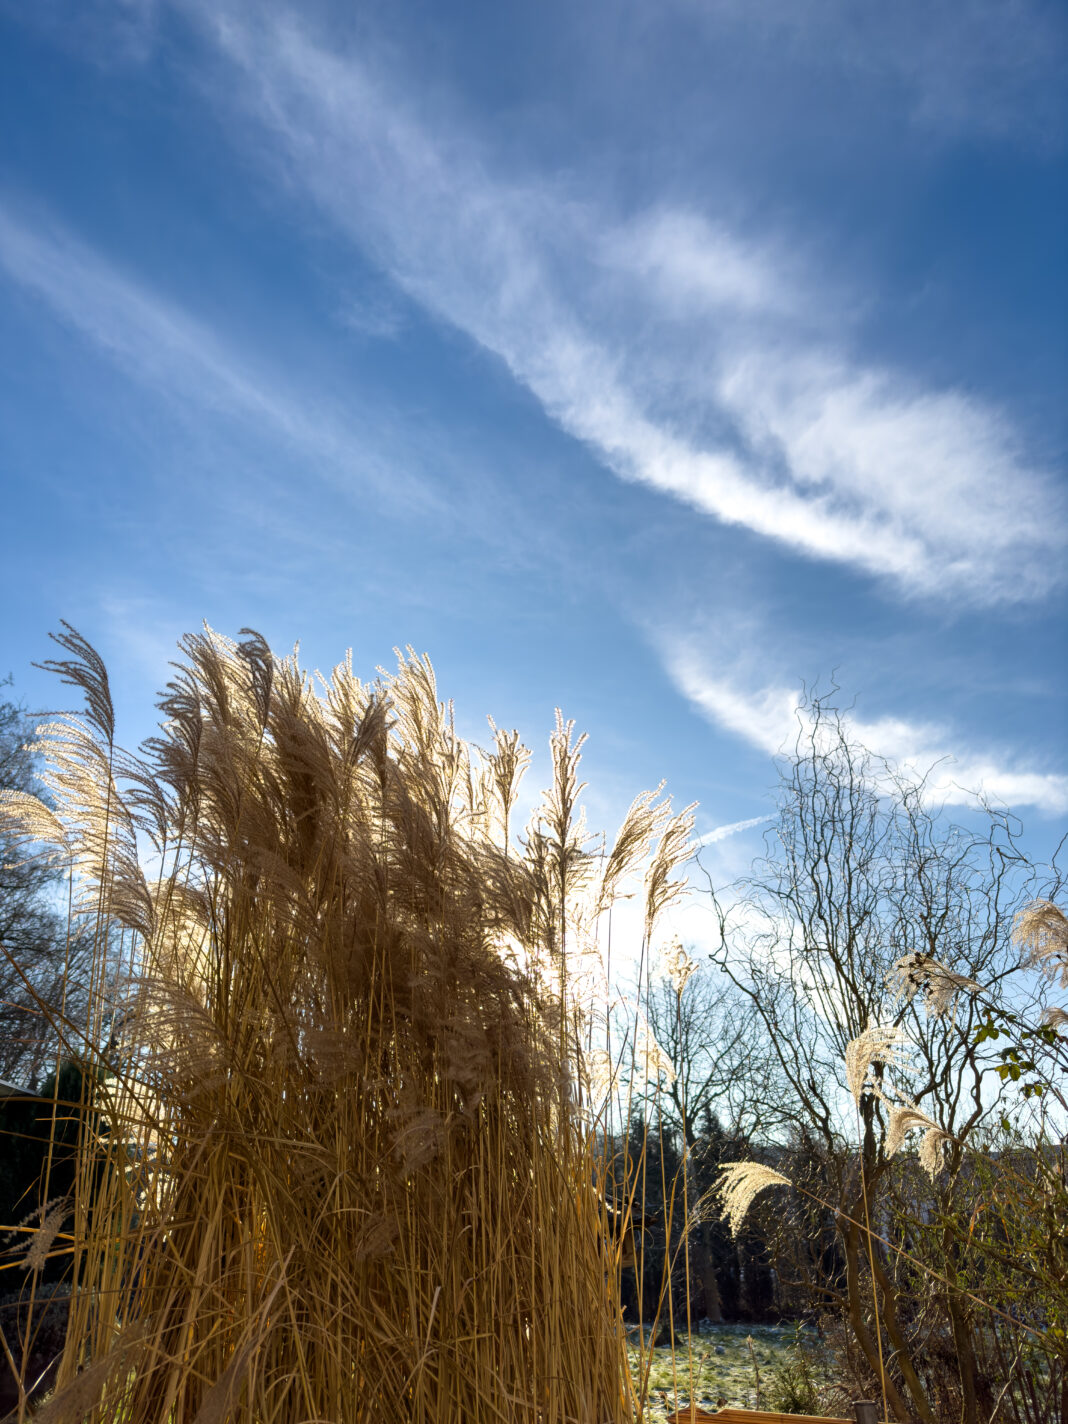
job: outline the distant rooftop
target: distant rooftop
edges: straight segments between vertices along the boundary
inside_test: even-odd
[[[0,1099],[11,1097],[37,1098],[39,1095],[28,1087],[0,1079]]]

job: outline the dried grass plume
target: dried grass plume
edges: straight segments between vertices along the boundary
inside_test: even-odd
[[[1036,900],[1018,913],[1014,925],[1013,938],[1023,952],[1023,964],[1040,969],[1051,981],[1060,983],[1061,987],[1068,987],[1068,918],[1058,906],[1047,900]]]
[[[39,743],[55,811],[8,797],[4,810],[23,838],[46,835],[69,853],[81,904],[99,927],[88,1043],[106,1045],[108,1131],[85,1135],[72,1207],[79,1277],[56,1397],[89,1423],[186,1424],[226,1415],[285,1424],[321,1418],[336,1424],[454,1424],[506,1418],[519,1424],[622,1423],[635,1415],[611,1240],[618,1227],[599,1187],[598,1137],[582,1106],[584,1021],[570,989],[569,966],[589,921],[659,836],[646,891],[652,917],[680,891],[673,873],[687,852],[688,820],[639,797],[603,885],[583,826],[578,765],[582,741],[561,717],[550,737],[554,779],[523,837],[510,824],[528,754],[516,733],[498,731],[484,754],[461,740],[428,660],[409,650],[371,685],[355,678],[349,657],[319,680],[245,629],[237,642],[210,630],[182,638],[175,676],[160,698],[161,730],[132,756],[118,751],[106,671],[96,652],[68,627],[52,670],[84,693],[88,712],[45,728]],[[30,1242],[31,1265],[48,1253],[60,1221],[53,1213]],[[108,959],[119,926],[135,948],[120,979]],[[665,1070],[652,1036],[642,1049],[651,1073]],[[145,882],[138,845],[152,847],[155,880]]]
[[[909,1041],[902,1029],[895,1025],[870,1025],[847,1045],[844,1057],[848,1087],[858,1106],[865,1091],[872,1087],[871,1069],[876,1065],[889,1066],[903,1063]]]
[[[757,1162],[749,1161],[722,1164],[717,1182],[712,1192],[722,1200],[722,1211],[727,1218],[732,1237],[738,1235],[754,1199],[763,1191],[774,1186],[792,1186],[790,1179],[766,1165]]]
[[[983,986],[974,980],[948,968],[929,956],[915,953],[898,958],[887,978],[888,989],[896,996],[909,1003],[918,993],[922,995],[926,1011],[933,1017],[941,1017],[951,1011],[960,992],[971,995],[983,993]]]

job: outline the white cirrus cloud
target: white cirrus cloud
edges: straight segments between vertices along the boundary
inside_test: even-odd
[[[644,211],[635,218],[600,236],[600,259],[610,270],[614,268],[642,282],[668,316],[692,320],[696,309],[719,315],[732,311],[742,314],[768,313],[780,316],[811,314],[811,305],[787,254],[769,244],[763,247],[752,239],[743,240],[722,222],[713,222],[700,213],[674,206],[665,206]]]
[[[847,0],[735,0],[669,0],[656,6],[659,19],[681,10],[695,16],[713,42],[737,44],[740,40],[768,56],[770,67],[792,77],[802,71],[843,85],[847,102],[856,102],[857,80],[868,103],[874,90],[891,112],[944,139],[971,137],[1009,139],[1045,150],[1063,147],[1065,106],[1063,76],[1068,29],[1064,8],[1057,0],[898,0],[892,5],[859,5]]]
[[[961,746],[944,727],[890,716],[868,721],[846,713],[842,723],[850,738],[908,776],[923,779],[931,802],[949,806],[974,806],[979,796],[1012,808],[1028,806],[1048,815],[1068,813],[1068,774],[1035,770],[1019,763],[1019,758]],[[775,682],[756,687],[730,672],[710,671],[701,654],[681,641],[662,650],[667,668],[678,689],[709,721],[774,757],[788,753],[811,726],[801,692]]]
[[[247,7],[233,0],[179,0],[224,69],[225,125],[286,188],[324,213],[408,295],[500,358],[554,420],[621,478],[653,487],[728,525],[742,527],[798,553],[872,574],[905,595],[943,596],[978,604],[1040,596],[1063,578],[1066,513],[1050,479],[1029,460],[1007,417],[976,396],[926,387],[852,356],[854,312],[842,309],[837,326],[781,255],[789,244],[741,237],[701,213],[655,203],[647,214],[621,222],[565,195],[555,181],[499,177],[490,147],[428,113],[428,105],[374,63],[314,34],[280,6]]]
[[[130,378],[164,398],[197,411],[238,420],[247,429],[284,441],[320,472],[339,477],[355,473],[390,498],[422,502],[432,496],[417,478],[375,452],[365,426],[359,431],[330,404],[294,388],[246,352],[235,348],[203,322],[78,239],[49,215],[28,211],[0,197],[0,275],[46,304],[56,317],[103,353]]]
[[[718,826],[698,838],[697,844],[702,847],[712,845],[759,826],[767,824],[775,819],[771,814],[758,816]]]

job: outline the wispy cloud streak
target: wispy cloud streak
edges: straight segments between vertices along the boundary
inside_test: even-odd
[[[712,845],[759,826],[767,824],[775,818],[770,815],[762,815],[716,827],[698,838],[697,844],[702,847]]]
[[[0,274],[34,295],[131,378],[171,401],[177,401],[201,415],[212,413],[240,421],[245,429],[285,442],[316,472],[336,476],[357,471],[394,497],[416,494],[416,483],[395,466],[379,460],[370,448],[365,430],[358,434],[321,401],[290,388],[178,306],[95,252],[50,218],[0,203]]]
[[[758,7],[746,0],[672,0],[659,11],[689,11],[721,43],[738,43],[744,36],[754,48],[768,51],[781,66],[784,54],[791,66],[833,78],[861,79],[866,88],[900,89],[905,113],[917,126],[947,139],[978,134],[1012,139],[1045,149],[1063,146],[1065,101],[1063,74],[1068,28],[1063,7],[1054,0],[902,0],[892,5],[857,5],[848,0],[763,0]]]
[[[1029,806],[1052,816],[1068,813],[1068,775],[1032,770],[1003,755],[960,747],[944,727],[890,717],[868,721],[846,715],[844,724],[850,738],[910,776],[924,779],[929,800],[945,805],[974,806],[978,795],[1013,808]],[[709,721],[774,757],[789,752],[809,725],[801,692],[777,682],[754,687],[731,675],[710,672],[697,650],[680,642],[665,652],[666,665],[677,687]]]
[[[390,273],[410,295],[502,359],[556,421],[623,479],[642,482],[730,525],[740,526],[806,555],[864,570],[908,594],[946,594],[962,602],[981,603],[1038,596],[1060,578],[1065,516],[1049,481],[1029,463],[1007,418],[972,395],[923,388],[899,373],[868,366],[849,355],[849,331],[814,330],[813,303],[771,246],[758,247],[694,212],[660,209],[623,224],[566,199],[552,183],[495,178],[490,154],[461,132],[430,125],[385,73],[318,40],[284,11],[188,2],[227,68],[226,91],[244,112],[246,141]]]

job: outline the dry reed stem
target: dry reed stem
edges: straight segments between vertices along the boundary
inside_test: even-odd
[[[93,1424],[205,1424],[210,1421],[463,1424],[494,1420],[550,1424],[610,1424],[634,1417],[611,1228],[596,1130],[580,1110],[582,1007],[569,992],[568,925],[594,874],[577,803],[579,742],[561,718],[551,740],[556,778],[524,841],[510,843],[509,818],[527,756],[516,735],[498,732],[478,774],[424,658],[401,654],[397,673],[366,687],[344,661],[317,691],[293,658],[277,659],[255,633],[235,644],[210,631],[181,640],[183,659],[160,704],[164,725],[135,758],[117,753],[106,673],[97,655],[70,629],[56,671],[85,692],[90,714],[49,726],[41,740],[57,810],[54,823],[21,804],[9,812],[69,846],[82,904],[96,915],[98,946],[85,1048],[112,1071],[102,1093],[107,1135],[83,1134],[75,1199],[71,1321],[57,1396]],[[621,877],[660,836],[647,887],[648,922],[680,892],[673,874],[688,851],[690,813],[669,817],[646,797],[636,802],[590,913],[606,908]],[[137,937],[124,980],[114,978],[113,935],[120,924]],[[163,870],[150,887],[137,860],[137,836],[150,840]]]

